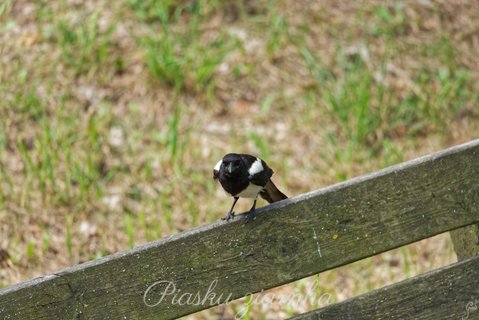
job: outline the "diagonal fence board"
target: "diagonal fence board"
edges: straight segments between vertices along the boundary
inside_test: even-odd
[[[256,292],[280,285],[450,230],[479,222],[479,139],[427,156],[261,208],[255,220],[245,224],[243,219],[236,219],[232,222],[218,222],[197,228],[141,246],[64,270],[54,275],[50,275],[0,290],[0,319],[172,319]]]
[[[348,300],[331,305],[290,318],[290,320],[316,320],[320,319],[329,320],[353,319],[357,320],[386,319],[410,319],[423,320],[450,319],[479,320],[479,255],[475,257],[420,275],[380,289],[375,290]]]

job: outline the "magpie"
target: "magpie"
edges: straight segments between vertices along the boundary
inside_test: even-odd
[[[239,197],[254,199],[253,205],[246,216],[247,221],[254,219],[257,199],[259,194],[264,199],[270,203],[282,200],[288,198],[274,184],[271,179],[274,171],[261,159],[248,154],[244,154],[228,153],[215,166],[213,172],[213,179],[218,180],[225,191],[235,199],[228,213],[223,219],[227,221],[234,218],[234,214],[233,209]]]

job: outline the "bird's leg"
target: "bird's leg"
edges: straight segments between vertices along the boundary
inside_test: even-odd
[[[233,209],[235,205],[239,198],[240,197],[234,197],[234,201],[228,213],[227,213],[226,217],[222,218],[222,220],[230,221],[228,220],[233,219],[234,219],[234,215],[235,215],[233,211]]]
[[[254,219],[255,215],[256,215],[256,211],[255,209],[258,195],[257,195],[254,200],[253,205],[249,211],[246,215],[246,223],[253,219]]]

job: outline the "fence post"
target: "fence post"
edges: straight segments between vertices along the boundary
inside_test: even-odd
[[[458,261],[460,261],[479,254],[479,224],[475,224],[462,228],[451,231],[450,233],[453,243],[455,251],[457,255]]]

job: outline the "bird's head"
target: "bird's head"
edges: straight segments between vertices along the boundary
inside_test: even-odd
[[[243,161],[241,159],[240,155],[231,153],[224,156],[222,160],[217,163],[214,169],[213,174],[214,180],[220,177],[232,178],[236,177],[241,174],[245,170]]]

